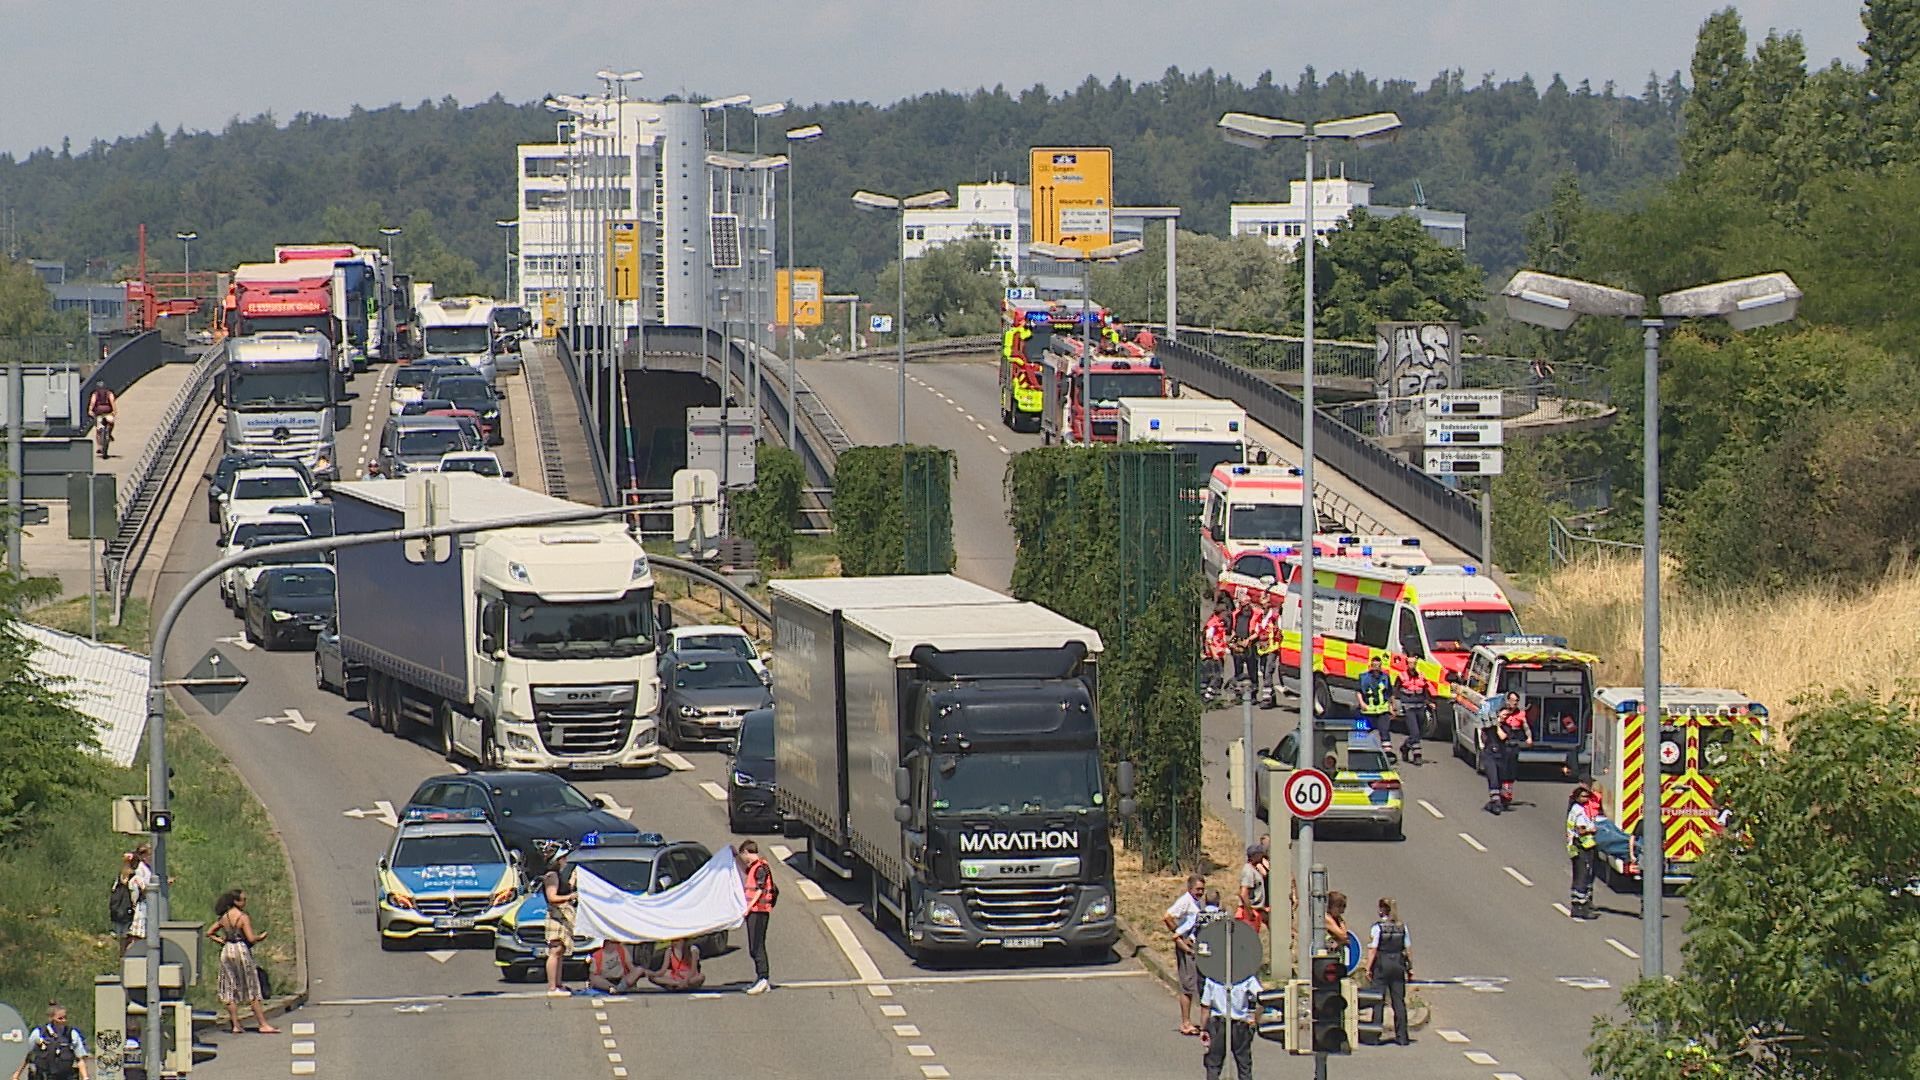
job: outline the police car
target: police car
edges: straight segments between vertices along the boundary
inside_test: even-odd
[[[519,873],[483,811],[409,808],[397,829],[390,853],[378,861],[376,877],[376,925],[383,949],[393,949],[403,942],[427,938],[452,938],[491,931],[519,896]]]
[[[1315,752],[1311,764],[1333,779],[1334,795],[1332,806],[1314,822],[1315,826],[1344,825],[1371,827],[1389,839],[1404,840],[1402,783],[1395,767],[1399,761],[1364,718],[1328,718],[1315,721]],[[1270,792],[1297,765],[1297,733],[1288,733],[1273,749],[1261,753],[1262,768],[1256,770],[1257,811],[1264,819],[1269,811]]]
[[[578,870],[589,870],[624,891],[640,895],[663,892],[690,878],[712,859],[712,851],[694,842],[668,842],[660,833],[614,834],[588,833],[568,857],[568,864]],[[494,960],[507,981],[529,981],[543,976],[546,953],[545,934],[547,903],[544,889],[537,879],[524,896],[508,909],[495,928]],[[727,949],[728,933],[722,930],[696,943],[703,957],[714,957]],[[592,947],[589,938],[576,934],[569,950],[568,965],[585,964]]]

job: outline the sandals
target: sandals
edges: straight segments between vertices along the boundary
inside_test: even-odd
[[[1189,1024],[1183,1026],[1180,1030],[1181,1036],[1204,1036],[1205,1032],[1202,1029]]]

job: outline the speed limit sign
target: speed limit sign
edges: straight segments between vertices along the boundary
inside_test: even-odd
[[[1331,807],[1333,799],[1333,784],[1326,774],[1316,769],[1302,768],[1294,771],[1288,776],[1283,791],[1283,799],[1288,812],[1297,818],[1310,819],[1319,817]]]

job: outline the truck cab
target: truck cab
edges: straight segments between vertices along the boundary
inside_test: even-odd
[[[428,357],[442,356],[454,358],[481,373],[492,383],[499,371],[497,345],[493,322],[494,302],[482,297],[451,297],[427,301],[419,305],[418,314],[422,335],[424,355]]]
[[[337,388],[332,345],[323,334],[297,331],[267,331],[229,340],[227,368],[221,376],[220,397],[226,408],[224,443],[227,453],[248,453],[296,459],[310,468],[320,481],[337,478]]]
[[[1568,780],[1577,778],[1591,763],[1592,699],[1595,689],[1596,656],[1571,650],[1564,638],[1541,635],[1491,634],[1480,637],[1470,650],[1463,678],[1454,687],[1453,741],[1456,755],[1470,762],[1477,761],[1482,739],[1481,708],[1487,699],[1517,692],[1535,743],[1520,750],[1520,763],[1556,766]]]
[[[1082,340],[1055,333],[1049,340],[1047,361],[1042,372],[1041,430],[1044,443],[1058,440],[1114,442],[1118,440],[1118,410],[1120,398],[1167,398],[1171,386],[1156,357],[1084,356]]]

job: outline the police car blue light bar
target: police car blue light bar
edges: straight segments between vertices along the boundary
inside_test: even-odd
[[[474,822],[486,820],[485,811],[477,808],[451,809],[417,806],[410,806],[404,811],[403,819],[412,822]]]

